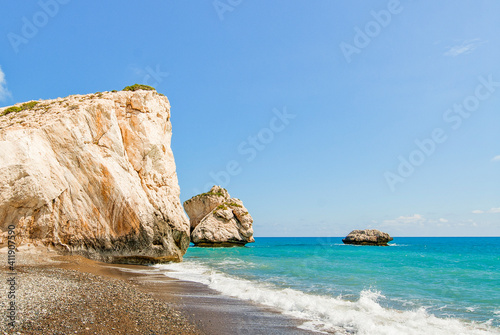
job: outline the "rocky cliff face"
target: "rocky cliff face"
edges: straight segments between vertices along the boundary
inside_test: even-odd
[[[184,202],[184,207],[190,219],[190,226],[192,231],[198,226],[201,221],[207,214],[211,212],[217,207],[223,203],[230,198],[230,197],[226,189],[218,186],[214,186],[209,192],[198,195]]]
[[[202,246],[223,246],[244,245],[255,241],[253,237],[253,230],[252,226],[253,220],[247,209],[243,205],[242,201],[236,198],[231,198],[226,190],[218,186],[214,186],[209,192],[198,195],[184,202],[184,207],[191,221],[191,240],[195,245]]]
[[[0,228],[4,243],[8,225],[15,225],[18,243],[42,243],[66,252],[80,254],[99,260],[120,262],[180,261],[189,244],[189,223],[179,200],[179,190],[173,154],[170,145],[171,138],[170,105],[167,98],[153,91],[121,92],[100,93],[91,95],[76,95],[65,98],[30,103],[28,109],[0,116]],[[10,110],[0,108],[0,115]]]

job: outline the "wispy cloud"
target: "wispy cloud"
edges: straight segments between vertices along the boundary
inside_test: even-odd
[[[500,213],[500,207],[496,207],[498,208],[492,208],[488,210],[484,211],[486,210],[473,210],[472,213],[475,214],[493,213]]]
[[[492,161],[500,161],[500,155],[498,155],[494,157],[493,156]]]
[[[487,43],[487,41],[483,41],[479,39],[473,39],[471,40],[466,40],[462,42],[459,44],[449,47],[449,48],[444,54],[444,56],[456,57],[460,55],[470,53],[481,45],[485,43]]]
[[[383,220],[378,224],[374,228],[394,233],[397,232],[404,234],[413,234],[419,231],[426,231],[429,236],[438,231],[442,232],[446,231],[453,232],[453,229],[457,228],[458,229],[470,227],[477,227],[485,224],[469,219],[449,219],[441,217],[428,218],[420,214],[415,214],[407,216],[400,216],[394,219]],[[500,212],[500,208],[495,209]]]
[[[7,88],[7,83],[5,79],[5,75],[0,65],[0,101],[2,101],[12,96],[11,95],[10,91]]]
[[[384,226],[398,226],[419,225],[423,225],[426,221],[426,220],[422,215],[418,214],[415,214],[411,216],[401,216],[395,219],[391,220],[384,220],[381,225]]]

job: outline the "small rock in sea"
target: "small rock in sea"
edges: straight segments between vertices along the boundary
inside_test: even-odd
[[[367,229],[365,230],[354,230],[350,233],[342,240],[344,244],[367,245],[383,246],[387,246],[389,241],[392,241],[393,239],[389,234],[373,229]]]

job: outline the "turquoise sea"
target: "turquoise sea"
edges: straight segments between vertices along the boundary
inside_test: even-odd
[[[344,245],[340,238],[256,238],[256,242],[243,247],[225,248],[207,248],[189,247],[183,263],[162,265],[157,265],[168,276],[204,284],[223,294],[274,308],[282,313],[303,320],[302,328],[325,333],[356,334],[500,334],[500,238],[401,238],[396,238],[386,247]]]

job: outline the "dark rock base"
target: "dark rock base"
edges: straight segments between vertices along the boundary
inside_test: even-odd
[[[244,247],[246,244],[246,242],[216,242],[218,243],[210,242],[201,242],[203,243],[199,243],[195,244],[195,246],[200,247],[212,247],[210,248],[219,247]]]
[[[383,242],[376,243],[370,242],[361,242],[351,241],[343,239],[342,241],[344,244],[353,245],[362,245],[379,246],[388,246],[388,244],[386,241],[385,243]]]

